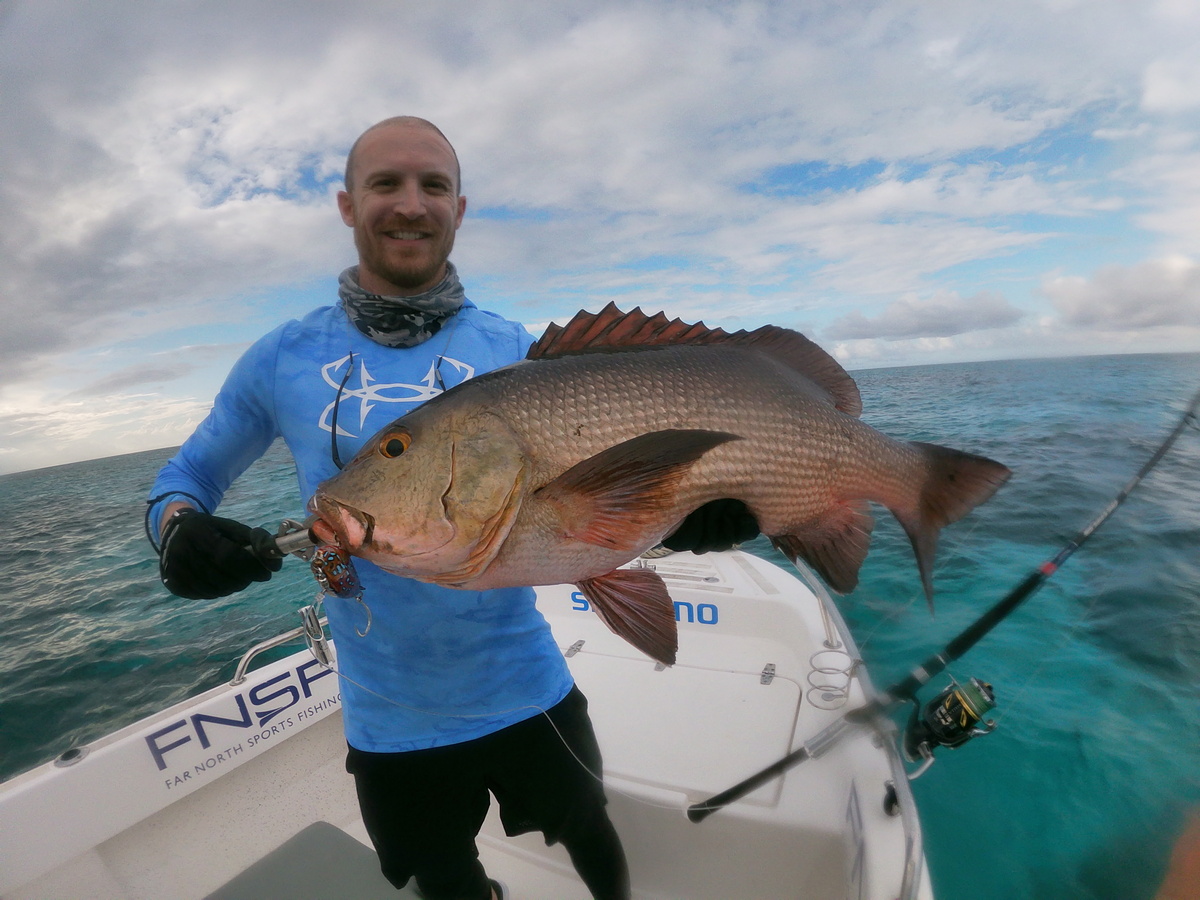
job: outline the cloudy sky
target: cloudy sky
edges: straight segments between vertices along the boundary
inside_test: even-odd
[[[733,328],[775,323],[803,330],[853,368],[1052,355],[1200,350],[1200,5],[1190,0],[1056,0],[864,2],[487,2],[161,0],[8,0],[0,5],[0,355],[0,472],[178,444],[202,416],[234,358],[264,331],[334,297],[337,273],[355,259],[333,202],[346,149],[363,127],[398,112],[436,121],[459,149],[469,209],[454,255],[471,298],[539,331],[549,321],[612,301]]]

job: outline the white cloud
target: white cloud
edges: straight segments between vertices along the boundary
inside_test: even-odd
[[[1146,209],[1134,218],[1138,226],[1162,236],[1164,250],[1175,254],[1200,255],[1200,139],[1195,132],[1172,131],[1161,134],[1154,150],[1123,169],[1117,174],[1144,192]]]
[[[26,389],[16,398],[10,392],[0,398],[0,473],[49,466],[147,449],[180,444],[207,413],[212,403],[193,400],[177,400],[157,394],[112,394],[72,400],[36,394]]]
[[[994,298],[1034,299],[1045,270],[1091,271],[1085,224],[1120,217],[1122,246],[1147,247],[1146,256],[1200,256],[1200,148],[1196,144],[1195,4],[1017,1],[997,5],[841,2],[745,2],[701,5],[637,0],[514,3],[490,0],[398,5],[391,1],[209,0],[164,4],[12,0],[0,7],[0,113],[8,125],[0,150],[0,248],[1,382],[47,401],[70,393],[47,374],[75,366],[74,383],[117,398],[155,370],[130,348],[214,339],[189,333],[218,321],[239,341],[286,288],[329,278],[353,259],[349,235],[335,214],[332,196],[347,145],[366,124],[401,111],[428,116],[444,128],[460,152],[470,207],[455,257],[470,285],[486,284],[507,313],[537,322],[615,297],[701,318],[803,319],[818,330],[836,318],[896,334],[925,322],[928,354],[1009,352],[996,326],[946,337],[946,332],[1010,315]],[[220,377],[210,360],[188,377],[136,388],[170,403]],[[834,172],[876,172],[812,189],[775,180],[810,164]],[[122,347],[132,358],[86,369],[92,350]],[[510,215],[471,218],[488,207]]]
[[[899,340],[925,337],[940,338],[956,336],[967,332],[1008,327],[1015,324],[1023,317],[1023,313],[1012,306],[1003,296],[990,292],[984,292],[965,298],[953,292],[940,292],[925,300],[908,294],[888,306],[880,315],[870,319],[857,310],[839,319],[823,331],[832,340],[871,339]]]
[[[1146,262],[1133,266],[1105,266],[1088,278],[1073,276],[1059,276],[1048,279],[1042,288],[1067,324],[1080,327],[1113,330],[1147,329],[1169,326],[1200,327],[1200,265],[1188,258],[1177,256]]]
[[[1147,68],[1143,78],[1142,106],[1148,111],[1158,113],[1178,113],[1200,108],[1200,59],[1194,54],[1184,58],[1154,60]]]

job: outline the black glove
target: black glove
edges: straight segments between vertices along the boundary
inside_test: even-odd
[[[274,540],[265,529],[250,527],[230,519],[217,517],[191,509],[184,509],[171,516],[163,533],[160,558],[160,578],[171,593],[187,599],[215,599],[243,590],[253,581],[264,582],[282,567],[282,557],[277,555]]]
[[[737,544],[753,539],[760,531],[757,521],[742,501],[734,499],[718,499],[705,504],[690,513],[673,534],[663,539],[662,544],[670,550],[703,553],[718,550],[727,550]]]

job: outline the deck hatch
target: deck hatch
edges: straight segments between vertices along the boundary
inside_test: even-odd
[[[646,678],[647,662],[593,654],[584,651],[572,658],[572,673],[589,700],[589,710],[600,738],[607,774],[690,795],[711,794],[741,779],[761,759],[763,766],[789,751],[801,697],[800,689],[792,680],[778,676],[766,687],[761,682],[761,672],[732,672],[677,665]],[[720,731],[713,731],[712,721],[723,722]]]

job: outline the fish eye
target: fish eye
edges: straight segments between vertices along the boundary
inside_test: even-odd
[[[398,457],[406,451],[411,443],[411,436],[406,432],[395,432],[384,436],[381,440],[379,446],[379,452],[386,458],[390,459]]]

